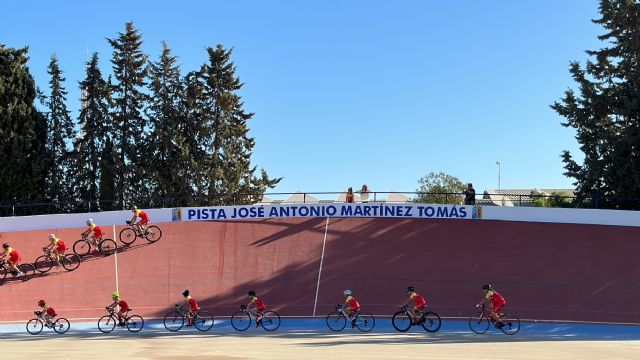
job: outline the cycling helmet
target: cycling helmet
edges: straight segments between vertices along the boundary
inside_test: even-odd
[[[407,292],[411,292],[415,291],[415,288],[412,286],[410,286],[405,289]]]
[[[38,302],[38,306],[43,307],[45,306],[45,301],[43,300],[39,300]]]
[[[248,292],[248,296],[256,296],[256,292],[252,290]]]
[[[135,205],[133,205],[131,209],[133,211],[137,210],[137,206]]]
[[[9,243],[5,243],[1,246],[5,249],[6,249],[10,247]]]
[[[490,284],[487,284],[483,285],[482,289],[484,290],[488,290],[492,289],[492,286]]]
[[[90,218],[90,220],[89,218],[86,222],[87,225],[90,225],[94,223],[93,221],[94,220]]]
[[[48,238],[51,240],[55,239],[55,234],[49,234]]]
[[[112,292],[112,298],[118,298],[119,296],[119,292]]]
[[[187,296],[189,296],[190,292],[189,290],[184,290],[182,293],[182,295],[186,297]]]
[[[348,296],[352,294],[351,290],[347,289],[345,290],[344,290],[343,294],[345,295],[343,296]]]

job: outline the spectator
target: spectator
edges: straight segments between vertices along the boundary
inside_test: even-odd
[[[354,201],[354,195],[352,187],[349,187],[346,196],[346,202],[349,203],[353,203]]]
[[[364,203],[368,203],[369,199],[370,192],[371,192],[366,184],[364,184],[361,189],[360,194],[361,201]]]
[[[467,188],[467,189],[463,191],[464,196],[465,196],[464,200],[464,204],[467,205],[475,205],[475,190],[473,187],[472,183],[468,183]]]

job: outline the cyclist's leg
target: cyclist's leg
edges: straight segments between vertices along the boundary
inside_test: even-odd
[[[117,316],[119,324],[120,325],[124,325],[124,320],[125,320],[122,312],[120,311],[117,312]]]
[[[52,251],[53,256],[54,254],[54,258],[56,261],[57,265],[60,265],[61,255],[59,253],[57,248],[53,248]]]
[[[413,323],[417,324],[418,323],[420,322],[423,310],[422,310],[423,308],[414,307],[413,312]]]

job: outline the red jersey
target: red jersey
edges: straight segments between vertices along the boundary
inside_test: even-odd
[[[124,300],[121,300],[117,303],[120,309],[120,312],[124,313],[128,311],[129,310],[129,306],[128,305]]]
[[[255,296],[253,296],[251,300],[253,302],[254,302],[258,311],[263,311],[265,308],[266,310],[266,305],[264,301],[262,299]]]
[[[45,307],[43,309],[47,315],[51,316],[49,317],[54,317],[58,315],[56,314],[55,309],[47,305],[45,305]]]
[[[346,299],[346,302],[349,306],[351,311],[356,311],[360,310],[360,305],[358,301],[353,297],[349,295]]]
[[[490,298],[493,306],[495,307],[497,306],[506,304],[506,301],[503,296],[502,296],[497,292],[493,290],[488,290],[486,294],[486,298]]]
[[[186,299],[186,300],[190,307],[191,311],[195,311],[199,309],[199,307],[196,300],[192,298],[190,297],[192,296],[188,296]]]
[[[410,294],[410,298],[415,302],[415,307],[417,308],[421,308],[425,306],[426,304],[426,299],[422,296],[416,293],[417,292],[413,292]]]

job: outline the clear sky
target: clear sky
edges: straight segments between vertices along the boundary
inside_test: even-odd
[[[30,69],[42,91],[48,91],[46,68],[52,54],[56,54],[67,79],[69,107],[77,117],[80,96],[78,87],[89,52],[98,51],[104,74],[111,73],[111,49],[104,37],[115,38],[129,20],[143,33],[144,50],[154,61],[159,57],[162,39],[167,41],[185,72],[195,69],[206,60],[206,47],[218,44],[235,48],[233,58],[245,87],[241,90],[246,110],[257,113],[249,125],[256,142],[253,163],[284,179],[274,191],[339,191],[367,183],[373,191],[415,191],[419,178],[430,172],[446,172],[474,185],[477,192],[498,186],[497,160],[501,162],[501,188],[572,188],[572,180],[564,177],[560,154],[565,149],[578,152],[573,130],[561,127],[562,118],[548,107],[574,85],[567,70],[570,60],[586,61],[585,50],[603,46],[596,36],[604,31],[590,20],[598,17],[597,0],[387,1],[264,1],[25,1],[3,1],[0,42],[13,47],[30,46]]]

